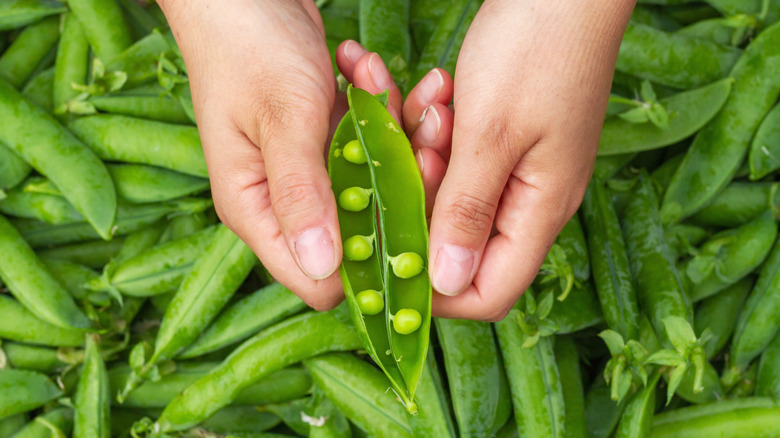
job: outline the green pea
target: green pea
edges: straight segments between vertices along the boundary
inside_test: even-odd
[[[397,312],[392,320],[395,331],[400,334],[407,335],[416,331],[421,326],[421,315],[417,310],[405,308],[407,309],[402,309]]]
[[[400,278],[407,279],[416,276],[423,270],[424,264],[422,257],[418,254],[413,252],[405,252],[391,259],[392,268],[395,275]]]
[[[356,300],[362,314],[367,315],[375,315],[381,312],[384,307],[384,300],[381,292],[372,289],[368,289],[358,293],[356,296]]]
[[[367,162],[367,159],[364,151],[358,140],[352,140],[345,145],[343,149],[343,155],[346,160],[352,163],[357,164],[363,164]]]
[[[363,261],[369,258],[373,252],[373,246],[371,237],[360,235],[356,235],[347,239],[344,243],[344,254],[349,260],[358,261]]]
[[[370,191],[359,187],[351,187],[342,191],[339,197],[339,206],[345,210],[353,212],[363,211],[368,205],[370,200]]]

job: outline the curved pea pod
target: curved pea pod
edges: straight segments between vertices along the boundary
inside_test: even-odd
[[[23,183],[13,189],[6,192],[6,198],[0,201],[0,212],[9,215],[17,217],[35,219],[54,224],[70,223],[83,221],[83,218],[67,200],[62,196],[30,192],[25,190],[25,184]]]
[[[87,336],[84,362],[75,396],[74,438],[110,438],[111,434],[110,421],[110,390],[107,372],[99,349],[95,341],[91,336]]]
[[[92,49],[97,57],[104,62],[110,62],[132,44],[132,39],[123,17],[118,3],[114,0],[69,0],[68,4],[72,12],[82,24]]]
[[[729,359],[729,365],[738,372],[745,369],[751,361],[759,355],[765,349],[780,330],[780,240],[774,246],[763,266],[752,292],[740,314],[732,341]]]
[[[598,298],[596,293],[590,282],[585,282],[579,287],[574,287],[565,300],[561,301],[556,301],[550,313],[547,318],[555,325],[557,334],[566,334],[575,332],[590,327],[592,327],[604,321]]]
[[[755,134],[751,143],[749,153],[750,175],[750,180],[756,180],[761,178],[780,168],[780,138],[780,105],[776,105],[764,118]]]
[[[0,189],[6,190],[14,187],[23,181],[31,171],[31,167],[13,151],[0,142]]]
[[[15,300],[6,296],[0,296],[0,338],[21,342],[39,345],[56,346],[81,346],[84,339],[84,330],[60,327],[40,319]]]
[[[47,322],[65,328],[85,328],[90,326],[91,322],[78,308],[69,294],[48,272],[45,266],[8,220],[0,215],[0,277],[13,295],[28,309]]]
[[[59,17],[48,17],[39,22],[26,27],[0,57],[0,77],[6,80],[17,89],[21,87],[33,73],[36,68],[56,44],[59,37]]]
[[[639,308],[629,266],[628,256],[619,221],[609,198],[606,187],[598,181],[594,180],[590,184],[583,201],[584,220],[588,234],[588,249],[590,249],[593,278],[604,318],[608,326],[622,336],[627,341],[638,337]]]
[[[59,359],[58,354],[56,349],[5,341],[2,345],[2,349],[8,362],[13,368],[30,370],[48,374],[53,373],[67,365]]]
[[[73,426],[73,413],[72,409],[63,407],[50,410],[37,416],[34,420],[29,422],[26,426],[14,435],[13,438],[58,438],[64,436],[69,436]]]
[[[410,428],[407,414],[392,392],[387,391],[387,383],[381,373],[369,364],[349,354],[343,353],[332,353],[307,359],[305,364],[318,388],[324,393],[327,398],[355,424],[370,435],[380,436],[409,437],[415,436]]]
[[[404,76],[411,60],[412,43],[409,28],[409,18],[410,0],[359,0],[359,17],[360,42],[368,51],[377,52],[389,67],[390,72],[404,89]]]
[[[192,124],[188,116],[177,99],[168,96],[156,94],[146,95],[130,94],[113,94],[115,95],[97,96],[90,97],[87,102],[100,112],[158,121],[167,123],[184,124]]]
[[[12,437],[27,424],[27,415],[23,413],[18,414],[7,417],[0,419],[0,438],[8,438]]]
[[[702,301],[695,310],[694,325],[697,336],[701,336],[704,331],[709,329],[710,339],[704,346],[705,354],[708,360],[715,356],[728,342],[736,326],[737,320],[749,293],[753,286],[753,279],[748,277],[741,280],[710,297]]]
[[[6,82],[0,79],[0,117],[4,122],[4,128],[0,133],[0,141],[11,148],[40,173],[50,179],[61,191],[65,197],[86,219],[103,239],[110,238],[116,214],[116,196],[113,184],[105,166],[92,151],[43,110],[27,101]]]
[[[0,388],[3,388],[3,396],[0,400],[0,418],[6,417],[35,409],[50,401],[57,399],[63,395],[62,391],[44,375],[33,371],[6,369],[0,369]]]
[[[693,90],[683,92],[660,100],[659,102],[666,110],[669,116],[669,122],[668,129],[662,129],[651,123],[632,123],[618,116],[609,117],[604,123],[599,143],[598,152],[599,156],[630,153],[655,149],[673,144],[694,134],[715,116],[725,103],[731,90],[734,79],[727,78]]]
[[[621,418],[630,397],[625,397],[619,402],[612,400],[610,392],[610,386],[605,381],[602,374],[599,374],[596,379],[585,394],[585,414],[587,429],[587,436],[590,438],[609,438],[617,426]]]
[[[57,55],[55,63],[55,74],[53,86],[53,106],[57,111],[61,110],[68,100],[72,99],[79,95],[79,91],[73,88],[72,84],[86,84],[90,60],[89,55],[89,43],[83,28],[81,24],[73,14],[69,13],[64,16],[62,26],[60,39],[57,50]]]
[[[119,115],[99,114],[74,120],[68,126],[71,131],[91,148],[100,158],[107,160],[158,166],[190,175],[202,177],[208,176],[198,131],[195,127],[160,122]]]
[[[731,183],[708,204],[689,218],[690,222],[705,226],[710,226],[732,228],[740,226],[759,216],[767,210],[773,208],[776,204],[775,199],[777,195],[778,183],[750,182],[742,182],[736,181]]]
[[[755,394],[758,396],[772,397],[776,399],[780,399],[780,369],[777,365],[780,361],[780,334],[778,334],[762,354],[759,363],[757,381]]]
[[[330,351],[348,351],[361,347],[360,340],[352,327],[343,323],[331,313],[308,312],[279,323],[248,340],[239,347],[214,370],[185,389],[166,407],[157,422],[162,431],[182,430],[193,426],[233,401],[239,392],[251,384],[276,371],[310,357]],[[387,387],[383,383],[382,392]]]
[[[657,415],[654,420],[650,437],[677,438],[702,438],[719,436],[733,438],[768,438],[778,436],[780,432],[780,406],[770,399],[763,398],[745,398],[726,401],[721,401],[713,403],[682,408]]]
[[[455,437],[455,423],[451,415],[452,410],[449,399],[449,393],[445,392],[439,369],[432,351],[428,349],[428,354],[418,386],[417,397],[421,408],[416,415],[409,417],[409,424],[414,436],[428,436]]]
[[[737,281],[750,273],[762,263],[771,249],[777,235],[777,223],[772,212],[766,211],[765,213],[738,228],[722,232],[715,235],[703,244],[698,254],[688,263],[686,272],[694,285],[691,293],[693,301],[698,301],[714,294]]]
[[[518,309],[513,309],[505,319],[495,323],[495,327],[509,383],[519,436],[548,437],[562,437],[566,435],[564,395],[560,377],[553,350],[554,338],[549,336],[540,338],[536,344],[529,348],[523,346],[526,336],[521,329],[518,319],[523,317]]]
[[[643,438],[649,436],[655,409],[656,387],[661,375],[657,373],[651,379],[645,387],[635,394],[627,404],[623,415],[614,436],[616,438]]]
[[[578,353],[573,340],[568,336],[556,336],[555,341],[554,352],[563,390],[564,402],[566,409],[565,424],[566,436],[573,438],[588,436],[586,423],[584,393]]]
[[[157,66],[161,55],[169,51],[169,45],[162,33],[155,31],[137,41],[132,45],[128,47],[120,54],[106,64],[106,71],[120,71],[127,74],[127,80],[124,85],[125,88],[130,88],[142,84],[157,80]]]
[[[165,201],[202,192],[210,188],[208,179],[180,173],[163,168],[139,164],[111,164],[107,167],[116,186],[118,195],[123,199],[133,203],[148,203]]]
[[[780,83],[773,79],[780,73],[780,55],[776,49],[780,44],[780,24],[775,24],[762,32],[750,43],[729,74],[735,81],[728,99],[720,112],[696,135],[682,163],[676,172],[664,196],[661,213],[664,223],[672,223],[689,216],[703,207],[725,187],[737,171],[748,150],[750,142],[761,121],[780,95]]]
[[[89,241],[50,248],[37,250],[38,256],[45,260],[62,260],[95,269],[103,268],[121,248],[124,242],[124,237],[118,237],[109,241],[99,240]]]
[[[177,356],[183,359],[197,357],[238,342],[270,326],[301,311],[307,307],[303,301],[278,282],[260,289],[227,307],[193,344]]]
[[[435,318],[437,336],[441,347],[455,415],[461,436],[488,436],[504,424],[511,413],[511,403],[508,392],[508,387],[505,373],[491,325],[487,322]]]
[[[0,31],[5,31],[25,26],[38,21],[48,16],[55,15],[67,11],[67,7],[63,3],[53,0],[12,0],[8,1],[0,2]]]
[[[622,41],[615,69],[661,84],[684,89],[702,86],[724,77],[736,62],[741,52],[739,49],[720,45],[706,41],[676,35],[636,23],[629,23]]]

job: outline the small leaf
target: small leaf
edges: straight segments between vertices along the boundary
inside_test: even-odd
[[[667,399],[666,404],[668,405],[671,399],[685,374],[687,370],[687,364],[681,364],[673,369],[669,375],[668,384]]]
[[[666,349],[662,349],[650,355],[645,361],[646,364],[653,364],[663,366],[675,367],[685,363],[684,358],[677,352],[672,350]]]
[[[645,102],[656,102],[657,100],[656,94],[654,90],[650,81],[644,80],[641,85],[640,95]]]
[[[543,319],[549,315],[553,307],[553,294],[551,289],[549,289],[544,291],[540,294],[540,298],[537,309],[537,314],[540,319]]]
[[[653,103],[650,108],[647,114],[649,119],[655,126],[665,131],[669,130],[669,115],[665,108],[661,104],[657,103]]]
[[[640,124],[647,123],[649,119],[649,108],[642,106],[627,111],[617,115],[622,119],[630,123],[636,124]]]
[[[599,337],[603,339],[612,356],[615,356],[623,352],[625,345],[624,341],[621,335],[615,331],[607,329],[599,333]]]
[[[140,370],[145,364],[151,351],[151,348],[148,343],[144,342],[140,342],[132,348],[130,353],[128,361],[131,369],[136,370]]]
[[[524,341],[522,345],[522,348],[532,348],[537,344],[540,337],[540,336],[537,332],[537,334],[531,336],[527,336]]]
[[[701,253],[689,261],[685,271],[690,280],[695,284],[700,284],[711,273],[714,266],[715,257],[711,255],[705,255]]]
[[[696,343],[696,336],[691,325],[685,318],[674,316],[670,316],[663,319],[663,323],[668,337],[670,341],[678,352],[682,354],[690,347]]]

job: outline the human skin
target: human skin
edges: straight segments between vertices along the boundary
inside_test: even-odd
[[[586,0],[486,0],[470,27],[459,56],[454,88],[449,73],[437,69],[428,74],[402,102],[400,93],[380,58],[351,41],[338,46],[337,59],[341,72],[357,86],[374,93],[390,89],[390,111],[409,133],[426,188],[430,218],[429,272],[434,289],[434,316],[496,321],[503,318],[534,277],[556,235],[578,207],[591,174],[619,44],[635,1],[609,0],[594,3]],[[337,270],[342,252],[335,203],[324,162],[328,139],[345,110],[345,102],[336,89],[319,14],[312,0],[238,0],[218,4],[205,0],[158,0],[171,26],[188,69],[195,110],[212,185],[215,206],[222,221],[253,249],[270,273],[317,310],[331,309],[344,298]]]

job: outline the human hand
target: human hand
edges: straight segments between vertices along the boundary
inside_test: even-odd
[[[556,236],[580,204],[592,170],[619,44],[634,3],[630,0],[612,0],[605,2],[539,0],[520,3],[507,0],[486,0],[470,27],[459,55],[454,92],[454,127],[451,158],[435,201],[431,223],[429,255],[431,280],[435,290],[433,311],[435,316],[495,321],[503,318],[531,283]]]

